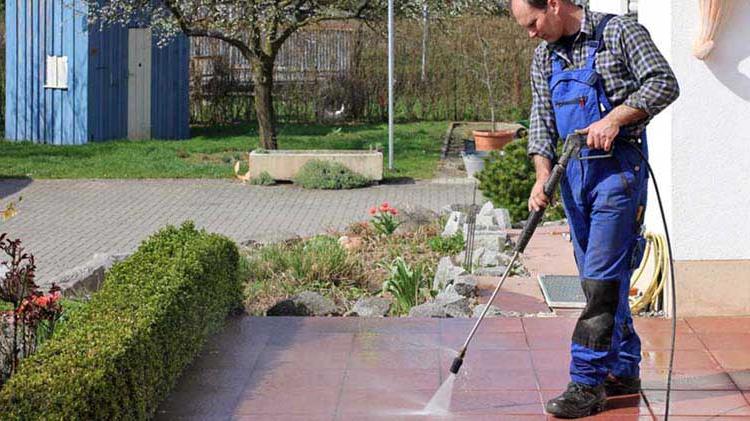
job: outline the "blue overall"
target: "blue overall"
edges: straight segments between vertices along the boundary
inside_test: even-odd
[[[634,377],[639,375],[640,340],[634,329],[628,302],[631,273],[642,257],[641,219],[645,209],[647,186],[647,171],[637,150],[618,139],[613,150],[613,157],[570,161],[561,184],[561,193],[566,214],[571,227],[571,236],[577,265],[587,303],[577,323],[572,337],[570,373],[572,381],[589,385],[600,385],[609,373],[619,377]],[[552,71],[549,82],[558,133],[563,140],[573,131],[585,128],[599,120],[612,109],[604,90],[602,79],[595,69],[596,52],[603,48],[603,28],[611,16],[607,16],[597,27],[595,40],[586,41],[587,59],[584,68],[564,70],[565,62],[553,52]],[[603,155],[605,151],[583,148],[580,156]],[[645,134],[636,144],[646,150]],[[628,137],[622,131],[619,137]]]

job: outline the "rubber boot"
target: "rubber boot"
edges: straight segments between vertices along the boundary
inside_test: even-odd
[[[561,418],[579,418],[589,416],[604,410],[606,403],[606,397],[603,385],[591,386],[574,382],[570,382],[566,390],[559,396],[547,402],[545,408],[548,414]]]

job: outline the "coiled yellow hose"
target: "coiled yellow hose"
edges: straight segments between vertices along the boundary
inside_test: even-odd
[[[665,237],[663,235],[650,232],[646,232],[644,236],[646,240],[646,244],[643,257],[639,266],[633,274],[631,278],[631,288],[633,288],[643,275],[647,267],[651,264],[653,268],[652,277],[645,291],[640,295],[630,297],[631,314],[638,314],[644,311],[654,311],[660,309],[662,292],[669,278],[669,255]]]

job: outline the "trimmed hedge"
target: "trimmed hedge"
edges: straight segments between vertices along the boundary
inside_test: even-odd
[[[0,419],[53,419],[57,420],[104,419],[142,419],[152,417],[161,401],[166,397],[183,369],[194,359],[208,337],[222,326],[227,315],[240,307],[241,289],[238,274],[239,253],[234,243],[224,237],[196,230],[190,221],[177,228],[170,225],[146,240],[131,257],[115,265],[107,275],[103,286],[85,307],[71,316],[70,320],[34,355],[24,360],[19,369],[0,392]]]

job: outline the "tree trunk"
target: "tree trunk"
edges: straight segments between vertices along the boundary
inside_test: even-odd
[[[273,81],[274,57],[264,57],[259,59],[254,59],[251,61],[254,86],[254,102],[259,130],[260,144],[262,148],[272,150],[278,149],[275,126],[275,113],[273,103]]]

